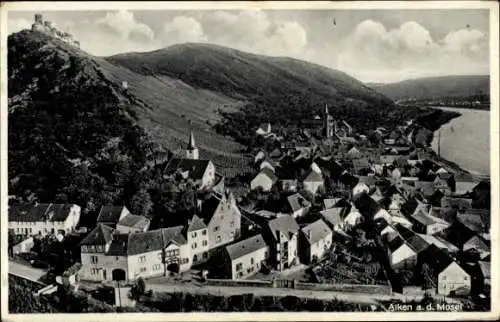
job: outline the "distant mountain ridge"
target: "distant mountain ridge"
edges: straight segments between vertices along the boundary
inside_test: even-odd
[[[489,96],[490,92],[490,79],[489,75],[473,75],[471,76],[466,75],[462,76],[449,76],[429,77],[405,80],[400,82],[387,84],[380,84],[372,83],[367,85],[394,100],[407,100],[409,99],[424,100],[438,99],[444,97],[458,97]]]

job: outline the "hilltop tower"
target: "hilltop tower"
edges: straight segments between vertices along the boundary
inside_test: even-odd
[[[186,158],[195,160],[199,159],[199,151],[195,143],[193,131],[191,129],[190,133],[190,137],[188,145],[186,152]]]
[[[328,107],[329,106],[325,105],[324,125],[324,135],[326,138],[330,138],[334,136],[334,121],[333,117],[329,114]]]

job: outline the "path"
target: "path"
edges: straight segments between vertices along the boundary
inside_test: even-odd
[[[9,262],[8,273],[25,279],[43,284],[45,284],[39,281],[43,277],[48,273],[44,270],[36,268],[22,264],[9,260]]]

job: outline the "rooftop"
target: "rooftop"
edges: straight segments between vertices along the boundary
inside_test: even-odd
[[[231,260],[234,260],[259,250],[263,248],[267,248],[268,247],[264,241],[261,234],[245,239],[233,244],[226,246],[226,250]]]

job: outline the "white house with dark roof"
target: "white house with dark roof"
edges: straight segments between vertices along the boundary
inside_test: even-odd
[[[264,123],[260,125],[259,126],[256,130],[256,134],[260,136],[266,136],[270,134],[271,134],[271,124],[269,123]]]
[[[80,243],[82,268],[79,272],[80,279],[93,281],[116,280],[133,280],[139,277],[145,278],[164,275],[169,272],[176,273],[188,270],[191,266],[192,260],[189,238],[186,234],[185,227],[181,226],[167,228],[144,232],[122,233],[102,224],[98,224]]]
[[[280,216],[268,222],[266,228],[265,226],[264,235],[265,239],[270,247],[270,257],[269,255],[270,262],[278,271],[282,271],[291,267],[299,262],[298,255],[298,244],[299,226],[293,217],[289,216]]]
[[[80,221],[81,207],[73,204],[37,204],[20,203],[8,206],[8,228],[17,235],[21,235],[30,236],[39,234],[43,236],[49,233],[55,234],[60,231],[67,233],[73,230]]]
[[[209,160],[192,159],[184,158],[175,158],[170,161],[167,164],[164,171],[166,175],[178,174],[184,179],[189,179],[193,180],[195,184],[201,188],[205,188],[210,187],[214,184],[216,176],[216,170],[214,164]]]
[[[252,190],[254,190],[260,187],[263,191],[267,191],[271,190],[272,186],[276,183],[278,179],[272,170],[271,170],[266,167],[264,167],[254,178],[250,183],[251,189]]]
[[[194,215],[188,224],[187,231],[188,242],[191,254],[192,254],[192,263],[197,264],[208,260],[210,247],[209,240],[208,231],[208,227],[202,219],[196,215]]]
[[[320,187],[324,187],[324,179],[322,175],[312,170],[311,171],[306,177],[303,181],[304,189],[315,195]]]
[[[321,215],[323,219],[332,230],[336,231],[343,230],[344,226],[344,220],[343,220],[347,215],[349,211],[348,207],[335,207],[320,211],[320,215]]]
[[[474,251],[478,253],[481,259],[483,259],[488,256],[490,255],[491,251],[489,245],[480,237],[476,235],[472,237],[463,245],[463,251],[465,252],[470,251]]]
[[[269,255],[269,248],[266,244],[261,234],[245,239],[233,244],[226,246],[223,255],[225,257],[224,262],[224,271],[226,276],[232,279],[242,279],[258,272]]]
[[[290,214],[295,218],[301,217],[305,215],[306,215],[311,207],[311,202],[306,199],[299,193],[296,193],[291,195],[286,198],[286,211],[291,213]]]
[[[331,246],[333,237],[333,232],[323,220],[321,219],[307,225],[301,229],[298,242],[298,252],[301,262],[305,264],[309,264],[317,261],[322,258]]]
[[[140,216],[131,214],[127,214],[119,220],[115,228],[122,233],[144,232],[148,230],[150,225],[150,220],[144,216]]]
[[[269,159],[265,159],[260,162],[259,169],[261,170],[265,168],[267,168],[273,172],[273,173],[277,170],[275,169],[276,165],[275,162]]]

